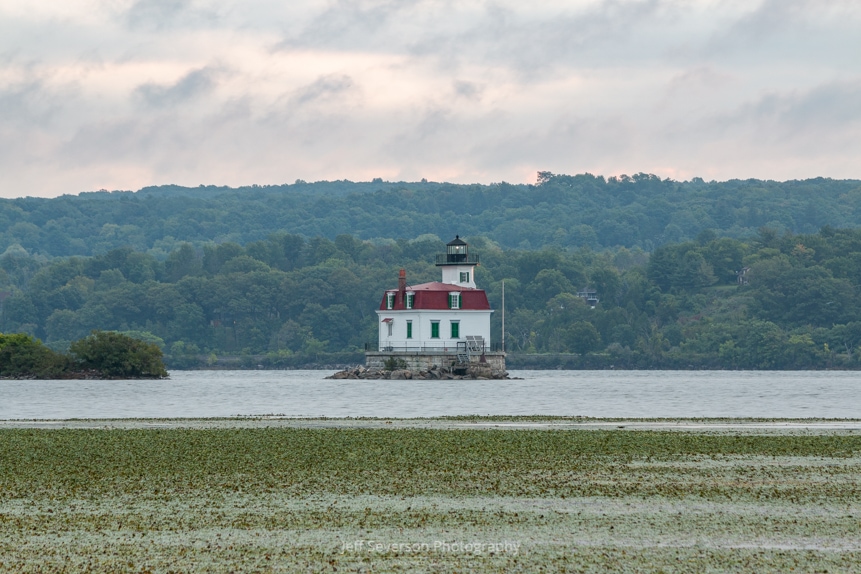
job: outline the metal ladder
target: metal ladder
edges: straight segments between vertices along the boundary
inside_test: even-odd
[[[469,344],[465,343],[458,342],[457,355],[457,360],[458,364],[468,364],[470,361]]]

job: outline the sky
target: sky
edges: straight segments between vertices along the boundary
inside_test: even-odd
[[[538,171],[609,176],[644,172],[675,180],[753,178],[783,180],[813,177],[861,178],[861,3],[856,0],[548,0],[541,2],[448,0],[68,0],[49,2],[0,0],[0,197],[50,196],[102,189],[135,190],[148,185],[259,185],[325,180],[368,180],[533,183]]]

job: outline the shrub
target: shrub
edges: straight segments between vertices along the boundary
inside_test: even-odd
[[[384,366],[385,370],[391,371],[398,370],[402,370],[407,368],[407,364],[405,360],[401,358],[395,357],[390,357],[384,361]]]
[[[69,359],[45,346],[41,341],[23,333],[9,334],[0,334],[0,377],[24,377],[55,378],[62,377],[70,365]]]
[[[117,332],[93,331],[89,337],[73,342],[70,347],[70,352],[82,368],[97,370],[105,377],[116,378],[159,378],[168,376],[162,360],[162,352],[156,344],[145,342]]]

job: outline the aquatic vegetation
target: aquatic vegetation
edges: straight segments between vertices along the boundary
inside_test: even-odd
[[[46,571],[249,570],[502,571],[611,569],[615,571],[796,570],[850,570],[861,558],[861,437],[851,433],[758,435],[663,432],[305,428],[151,429],[147,430],[43,429],[0,430],[0,570]],[[434,551],[433,543],[498,543],[517,541],[518,551]],[[410,544],[432,545],[428,550],[412,551]]]

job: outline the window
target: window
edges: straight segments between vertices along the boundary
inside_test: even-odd
[[[459,337],[459,321],[451,321],[451,338],[454,339],[458,339]]]
[[[389,309],[393,309],[394,305],[395,298],[395,294],[393,293],[387,293],[386,296],[386,308]]]
[[[415,293],[407,293],[406,295],[406,299],[405,303],[407,309],[412,309],[414,305]]]
[[[460,282],[463,283],[469,283],[470,279],[470,273],[468,272],[460,272]]]
[[[407,320],[409,321],[406,321],[406,338],[408,339],[412,339],[412,321]]]
[[[437,339],[440,337],[439,332],[439,321],[431,321],[431,338],[433,338]]]
[[[460,293],[449,293],[449,309],[460,309]]]
[[[388,336],[391,337],[393,333],[393,321],[389,321],[387,322]]]

